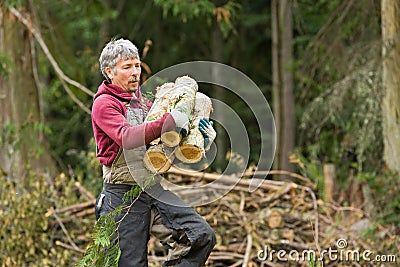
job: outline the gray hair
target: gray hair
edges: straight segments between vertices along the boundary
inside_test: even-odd
[[[122,38],[117,40],[112,40],[106,44],[102,51],[99,59],[100,67],[102,73],[105,78],[110,81],[109,77],[108,77],[106,72],[106,68],[109,67],[115,72],[115,67],[118,61],[122,59],[123,60],[132,59],[136,58],[140,59],[137,47],[130,41]]]

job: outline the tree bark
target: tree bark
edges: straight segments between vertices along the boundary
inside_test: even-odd
[[[215,125],[215,129],[218,134],[218,138],[216,138],[215,142],[218,149],[218,152],[215,159],[219,168],[224,168],[222,167],[226,161],[225,157],[227,152],[229,148],[227,143],[228,137],[223,126],[225,120],[224,116],[224,112],[219,110],[218,105],[215,108],[215,121],[219,123]],[[215,18],[212,26],[211,45],[211,52],[212,60],[220,63],[224,63],[224,58],[223,54],[224,48],[224,43],[223,34],[217,21]],[[226,89],[216,85],[212,85],[213,94],[212,95],[214,98],[225,103],[226,94],[225,90]],[[221,77],[220,68],[216,65],[211,71],[213,77],[212,80],[216,81],[220,81]]]
[[[331,164],[324,164],[323,168],[323,172],[325,181],[325,186],[324,197],[325,201],[326,201],[330,203],[334,203],[338,200],[336,198],[337,192],[336,183],[337,185],[336,178],[336,170],[335,165]]]
[[[294,88],[293,75],[289,65],[293,62],[292,35],[291,0],[283,0],[281,1],[273,0],[271,9],[272,15],[272,50],[273,80],[273,107],[276,126],[277,142],[276,153],[274,163],[274,168],[289,171],[294,171],[294,165],[289,162],[289,156],[293,151],[295,143],[294,97],[293,92]]]
[[[204,138],[199,128],[200,119],[205,118],[209,119],[212,111],[212,103],[210,98],[206,95],[200,92],[196,92],[196,97],[193,115],[192,123],[191,123],[189,135],[184,138],[179,146],[175,152],[176,157],[181,161],[185,163],[196,163],[200,161],[205,156],[204,143]]]
[[[54,173],[56,168],[54,163],[47,150],[46,141],[43,134],[43,125],[40,118],[40,97],[38,89],[35,82],[32,63],[34,59],[31,54],[30,39],[31,37],[29,31],[8,11],[7,7],[0,5],[0,55],[8,60],[3,63],[4,71],[0,76],[0,104],[1,108],[0,123],[1,129],[5,137],[1,140],[0,161],[0,167],[8,173],[10,177],[14,177],[22,179],[26,167],[40,173]],[[26,5],[25,10],[29,10],[29,6]]]
[[[383,67],[382,81],[385,92],[382,102],[383,135],[384,139],[384,158],[387,165],[390,169],[395,171],[400,172],[400,75],[400,47],[399,43],[400,29],[399,21],[400,3],[396,0],[381,0],[381,7],[382,29],[382,45]]]
[[[177,109],[184,113],[190,118],[192,115],[195,105],[196,95],[198,88],[197,82],[188,76],[184,76],[176,78],[175,83],[168,82],[157,88],[154,102],[145,120],[145,122],[153,121],[159,119],[167,112]],[[182,136],[174,130],[172,131],[163,133],[160,138],[153,141],[147,151],[144,159],[145,167],[149,170],[156,173],[164,173],[169,169],[174,158],[173,153],[164,150],[178,146],[181,142]],[[190,129],[190,125],[187,125],[189,131]],[[191,135],[190,131],[189,136]]]

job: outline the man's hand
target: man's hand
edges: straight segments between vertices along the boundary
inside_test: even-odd
[[[215,139],[216,137],[216,132],[212,126],[214,124],[207,119],[206,118],[202,118],[199,123],[199,129],[202,134],[204,138],[204,147],[206,151],[210,149],[211,145]]]
[[[189,129],[189,119],[187,115],[180,111],[176,109],[175,109],[170,112],[175,122],[176,127],[176,131],[180,133],[183,137],[187,136]]]

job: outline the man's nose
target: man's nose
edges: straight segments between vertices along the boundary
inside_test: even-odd
[[[134,67],[131,75],[133,76],[137,76],[139,72],[139,70],[135,67]]]

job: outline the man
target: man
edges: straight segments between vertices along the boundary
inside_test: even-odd
[[[121,39],[109,41],[104,48],[99,59],[101,71],[106,79],[99,87],[94,99],[92,110],[92,124],[97,146],[97,156],[103,166],[103,190],[96,200],[96,218],[109,213],[119,206],[133,205],[126,217],[124,212],[114,220],[119,221],[124,218],[119,226],[117,235],[121,252],[119,267],[135,267],[148,266],[147,255],[147,247],[154,211],[166,227],[171,230],[174,241],[188,247],[179,257],[165,262],[163,266],[203,266],[216,242],[215,234],[205,220],[173,193],[165,189],[157,182],[140,194],[137,199],[124,202],[123,197],[126,192],[150,175],[143,165],[143,158],[145,151],[145,146],[155,139],[161,136],[161,132],[187,128],[188,117],[177,110],[167,113],[160,119],[144,124],[144,120],[151,105],[141,94],[139,83],[141,72],[141,64],[137,48],[128,40]],[[212,142],[215,137],[215,132],[208,120],[203,120],[201,126],[204,138]]]

